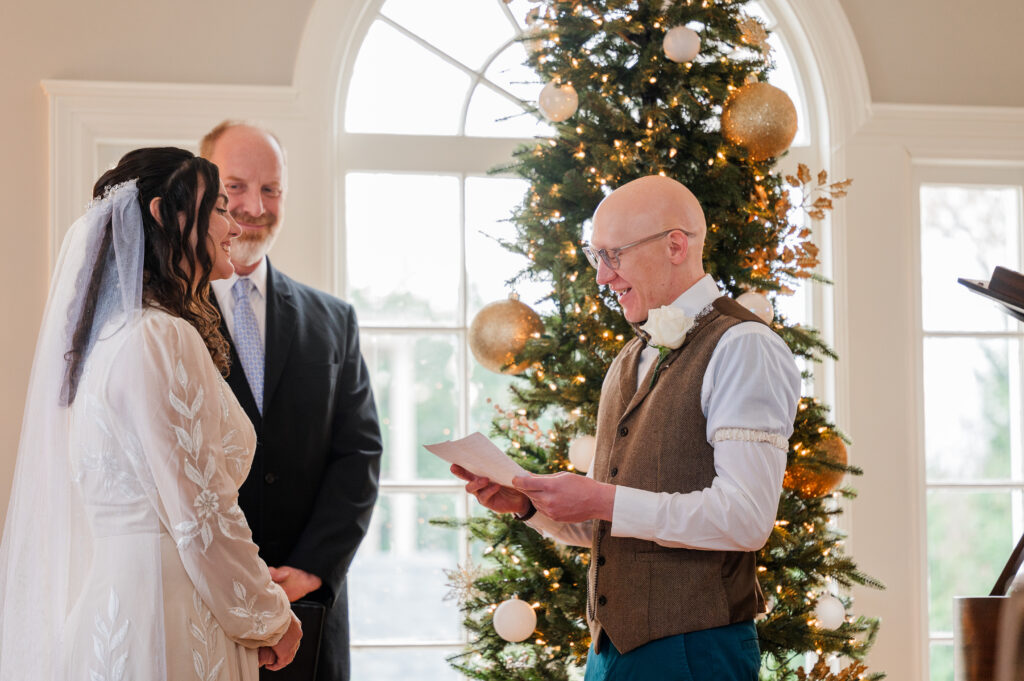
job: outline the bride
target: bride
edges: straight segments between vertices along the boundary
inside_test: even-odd
[[[95,183],[93,204],[69,230],[55,269],[31,375],[12,494],[0,552],[0,679],[89,680],[256,680],[259,666],[279,669],[291,661],[302,633],[283,590],[272,581],[235,499],[256,447],[254,429],[221,376],[228,370],[228,346],[218,330],[219,316],[209,299],[209,281],[231,276],[230,243],[240,230],[226,210],[227,199],[215,166],[179,148],[133,150]]]

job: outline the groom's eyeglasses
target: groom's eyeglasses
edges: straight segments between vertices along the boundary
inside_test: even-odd
[[[596,269],[599,267],[599,262],[603,261],[606,266],[613,270],[617,270],[620,266],[620,257],[623,252],[634,247],[660,238],[674,231],[681,231],[688,236],[693,236],[680,228],[673,228],[624,245],[616,248],[595,250],[590,244],[583,245],[582,249],[590,264]]]

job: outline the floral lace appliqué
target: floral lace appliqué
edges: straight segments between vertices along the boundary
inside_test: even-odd
[[[95,616],[95,631],[93,635],[94,653],[100,665],[100,669],[90,668],[90,681],[123,681],[128,655],[127,649],[118,651],[126,642],[130,621],[125,619],[119,623],[119,599],[112,588],[108,599],[106,617],[98,613]]]
[[[226,459],[231,465],[235,474],[241,476],[242,481],[248,471],[247,449],[244,445],[235,443],[241,437],[241,433],[238,429],[234,428],[223,434],[221,443]],[[223,385],[219,394],[222,417],[222,422],[229,423],[231,415],[230,408],[226,393],[228,388]]]
[[[83,447],[81,456],[76,464],[75,482],[80,484],[84,482],[87,474],[94,474],[108,499],[120,501],[132,501],[141,498],[144,494],[143,484],[137,476],[136,470],[131,464],[135,453],[118,447],[111,428],[106,419],[106,412],[93,394],[86,394],[80,397],[85,403],[85,417],[98,431],[94,442],[87,441]]]
[[[229,610],[230,614],[248,620],[251,625],[250,629],[243,637],[248,638],[262,638],[268,630],[267,620],[273,618],[277,613],[269,611],[256,611],[255,606],[257,596],[248,597],[245,586],[237,581],[233,581],[234,594],[243,605],[234,607]]]
[[[218,494],[212,490],[210,484],[217,472],[217,460],[207,452],[204,464],[201,460],[204,451],[202,421],[198,416],[204,400],[203,386],[198,386],[194,391],[190,390],[190,382],[183,365],[179,359],[175,369],[175,380],[181,392],[177,395],[173,386],[169,394],[170,403],[175,412],[182,417],[181,425],[172,424],[179,446],[185,453],[183,468],[186,477],[200,489],[193,501],[194,519],[180,522],[174,528],[179,534],[177,544],[180,549],[188,548],[197,537],[201,542],[201,550],[205,553],[212,542],[215,528],[228,538],[244,538],[247,526],[241,509],[235,504],[225,510]]]
[[[198,681],[216,681],[220,676],[226,660],[222,657],[214,663],[217,639],[220,629],[210,611],[203,602],[197,591],[193,590],[193,608],[196,615],[196,620],[189,619],[189,631],[200,647],[193,647],[192,653],[194,669]]]

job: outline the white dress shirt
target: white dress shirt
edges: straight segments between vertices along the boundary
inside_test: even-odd
[[[265,353],[266,343],[266,311],[267,275],[268,267],[266,257],[263,257],[256,269],[247,276],[253,284],[249,297],[251,306],[258,325],[260,338]],[[235,339],[234,318],[235,300],[231,290],[239,277],[236,273],[229,278],[212,281],[211,286],[221,311],[221,315],[234,342]]]
[[[616,485],[611,535],[654,541],[662,546],[712,550],[755,551],[762,547],[774,525],[787,457],[788,439],[791,434],[801,387],[801,377],[789,348],[769,327],[756,322],[743,322],[728,329],[718,341],[702,381],[701,404],[707,423],[706,440],[713,446],[716,475],[710,488],[686,493],[660,493]],[[568,544],[587,546],[592,542],[592,520],[573,524],[556,522],[539,513],[528,523],[546,536]],[[713,279],[707,274],[672,303],[693,318],[722,294]],[[642,351],[638,371],[638,387],[654,365],[659,352],[650,346]]]

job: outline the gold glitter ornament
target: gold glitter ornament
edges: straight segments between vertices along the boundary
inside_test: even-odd
[[[522,351],[530,337],[538,337],[543,330],[543,325],[539,316],[528,306],[519,301],[517,295],[513,294],[506,300],[493,302],[482,308],[477,314],[470,325],[468,338],[471,351],[479,363],[489,370],[498,373],[519,374],[529,366],[529,361],[512,365],[516,355]]]
[[[845,475],[844,471],[836,470],[812,463],[813,460],[821,460],[845,466],[848,462],[846,445],[839,436],[828,434],[816,446],[811,461],[801,461],[806,457],[811,457],[810,453],[804,454],[798,452],[796,460],[788,466],[784,476],[783,486],[787,489],[794,491],[804,498],[815,498],[824,496],[832,492],[841,482]]]
[[[778,156],[790,146],[797,132],[797,114],[794,104],[785,92],[767,83],[757,82],[743,85],[732,94],[725,103],[721,120],[722,131],[728,140],[747,149],[749,158],[758,161]]]
[[[763,25],[757,18],[746,16],[738,22],[738,26],[741,32],[741,41],[745,44],[757,50],[766,55],[770,52],[771,48],[768,42],[768,34]]]

